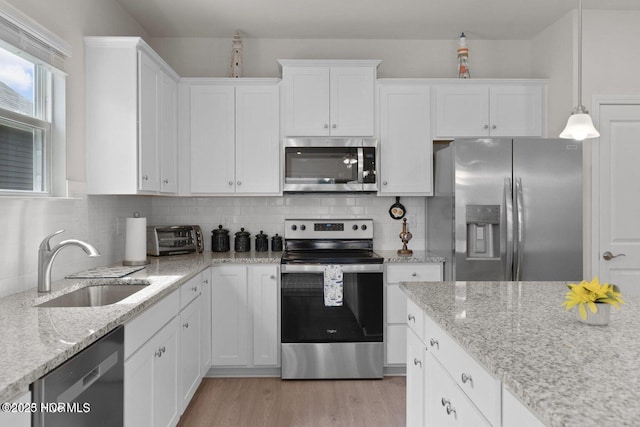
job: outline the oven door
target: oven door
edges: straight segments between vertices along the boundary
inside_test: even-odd
[[[343,302],[341,306],[326,306],[324,299],[324,265],[310,264],[301,264],[290,265],[284,264],[281,270],[281,333],[282,343],[304,343],[383,342],[383,264],[342,265],[343,277]]]
[[[375,166],[376,160],[375,140],[366,141],[361,138],[339,139],[288,138],[284,141],[283,152],[284,178],[283,192],[352,192],[377,191]]]

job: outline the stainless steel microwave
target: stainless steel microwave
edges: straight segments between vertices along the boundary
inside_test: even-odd
[[[373,138],[341,138],[309,137],[307,138],[284,138],[283,143],[283,189],[284,193],[301,192],[377,192],[377,155],[378,141]]]

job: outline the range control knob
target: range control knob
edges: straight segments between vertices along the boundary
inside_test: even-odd
[[[306,230],[306,226],[304,224],[300,226],[300,228],[302,231]]]
[[[358,225],[355,225],[355,223],[352,227],[352,229],[355,230],[353,231],[358,230]]]
[[[291,230],[295,231],[296,229],[297,231],[297,227],[295,224],[291,226]]]
[[[361,228],[363,231],[367,230],[367,225],[365,224],[364,223],[361,227]]]

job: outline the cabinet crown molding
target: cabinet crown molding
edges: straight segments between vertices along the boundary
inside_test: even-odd
[[[279,59],[278,62],[281,67],[289,66],[302,67],[337,67],[341,66],[346,67],[377,67],[383,60],[367,60],[345,59]]]

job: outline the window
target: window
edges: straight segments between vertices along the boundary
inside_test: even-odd
[[[47,104],[51,98],[50,93],[50,73],[40,65],[29,61],[5,49],[0,48],[0,192],[29,192],[39,194],[50,194],[51,149],[51,123],[47,113],[51,110]]]
[[[0,1],[0,195],[45,195],[66,196],[65,145],[65,118],[66,114],[65,97],[66,75],[64,71],[65,60],[70,56],[70,45],[8,3]]]

